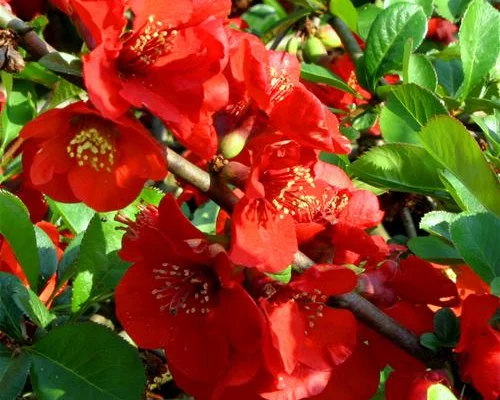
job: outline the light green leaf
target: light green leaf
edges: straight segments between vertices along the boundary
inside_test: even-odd
[[[329,10],[331,14],[339,17],[348,26],[351,31],[357,32],[358,20],[357,11],[353,4],[352,4],[351,0],[330,0]]]
[[[96,214],[91,221],[82,239],[76,265],[76,277],[73,282],[72,312],[76,312],[88,301],[93,297],[112,292],[118,283],[128,267],[130,263],[125,262],[118,257],[117,252],[121,244],[121,238],[123,231],[116,231],[117,223],[111,220],[101,221],[101,216]]]
[[[463,18],[459,32],[460,47],[464,73],[464,80],[459,92],[459,97],[462,99],[466,98],[472,90],[486,75],[493,67],[500,53],[500,19],[498,11],[485,0],[473,0],[469,5]]]
[[[212,235],[216,233],[216,224],[217,218],[220,208],[215,202],[209,201],[202,206],[196,209],[193,215],[192,221],[193,225],[197,227],[201,232]]]
[[[136,400],[142,397],[145,385],[145,373],[137,350],[109,329],[95,323],[83,323],[81,324],[65,325],[54,329],[26,351],[32,356],[31,381],[35,394],[39,400],[86,400],[90,399],[101,400]]]
[[[376,17],[383,9],[372,4],[365,4],[357,9],[358,17],[358,24],[357,31],[362,39],[366,41],[370,29],[372,24]]]
[[[439,170],[439,175],[444,185],[457,204],[463,211],[478,212],[486,212],[487,210],[481,203],[459,179],[451,172],[447,170]]]
[[[471,0],[435,0],[435,4],[436,12],[442,17],[447,19],[452,22],[456,21],[461,17]]]
[[[247,22],[253,32],[260,36],[266,32],[273,24],[280,20],[280,16],[274,7],[264,4],[256,4],[249,9],[242,15],[242,19]]]
[[[433,5],[434,1],[432,0],[384,0],[384,7],[386,8],[396,3],[411,3],[416,4],[421,6],[425,13],[429,19],[432,15],[433,9]]]
[[[1,115],[2,127],[0,134],[0,154],[2,154],[8,144],[17,138],[24,125],[35,117],[36,113],[36,104],[37,98],[34,86],[31,82],[25,80],[13,79],[11,83],[11,88],[7,83],[7,101]],[[5,73],[2,73],[2,82],[4,79]]]
[[[355,91],[340,78],[332,72],[325,68],[318,65],[302,63],[301,66],[301,78],[308,81],[316,83],[323,83],[336,88],[355,95],[359,97],[356,91]]]
[[[500,216],[500,185],[494,173],[489,167],[478,145],[460,122],[448,116],[437,116],[428,122],[421,131],[420,138],[425,148],[439,165],[453,173],[474,196],[489,210]]]
[[[441,114],[448,114],[447,110],[433,93],[428,90],[413,84],[407,84],[394,87],[385,106],[382,110],[380,120],[380,126],[384,137],[387,142],[401,142],[419,144],[420,140],[418,133],[431,117]]]
[[[276,281],[280,282],[284,284],[288,284],[290,281],[292,277],[292,267],[291,265],[289,266],[283,270],[276,273],[266,273],[267,276]]]
[[[34,228],[31,222],[26,208],[19,198],[4,190],[0,190],[0,232],[9,243],[13,251],[27,278],[31,288],[36,292],[38,285],[38,278],[40,274],[40,262]]]
[[[396,3],[384,10],[378,15],[372,25],[366,42],[365,55],[364,59],[365,61],[366,73],[369,80],[370,87],[374,88],[378,79],[388,72],[393,70],[397,70],[401,68],[403,59],[403,49],[407,40],[411,38],[413,42],[413,50],[419,46],[425,36],[427,24],[427,19],[425,14],[421,7],[414,4],[400,3]]]
[[[451,390],[442,384],[438,383],[434,384],[432,384],[427,390],[427,400],[458,400]]]
[[[454,59],[450,60],[443,60],[437,59],[433,61],[433,62],[438,79],[438,83],[444,88],[449,96],[454,96],[463,82],[463,72],[462,63],[458,60]]]
[[[32,291],[23,287],[15,288],[13,295],[14,302],[23,313],[34,323],[39,327],[44,328],[57,317],[50,312],[44,304],[40,300],[36,294]]]
[[[59,73],[76,76],[78,77],[82,77],[82,68],[83,64],[79,57],[77,57],[71,54],[60,52],[50,52],[38,60],[38,63],[50,70]]]
[[[443,185],[440,180],[436,170],[436,164],[423,148],[414,145],[404,144],[386,144],[386,145],[373,148],[351,164],[350,171],[364,181],[372,185],[405,192],[413,192],[441,197],[446,197]]]
[[[57,202],[47,197],[47,201],[53,213],[60,216],[71,231],[75,234],[82,232],[86,229],[90,221],[95,214],[94,210],[82,203],[74,203],[70,204]]]
[[[420,229],[424,230],[428,232],[439,236],[451,242],[451,236],[449,232],[450,224],[459,214],[452,213],[443,211],[433,211],[424,215],[421,220],[419,225]]]
[[[408,241],[408,248],[416,255],[421,258],[435,263],[447,265],[452,264],[463,264],[464,262],[459,252],[447,241],[434,236],[428,236],[426,237],[419,237],[413,238]]]
[[[409,59],[408,68],[408,83],[413,83],[418,85],[431,91],[435,91],[437,87],[437,75],[432,64],[425,55],[421,54],[412,54]]]
[[[495,278],[500,276],[500,246],[498,246],[498,234],[500,231],[500,218],[491,213],[476,213],[472,214],[463,214],[454,220],[450,226],[451,237],[456,247],[467,264],[488,284]]]

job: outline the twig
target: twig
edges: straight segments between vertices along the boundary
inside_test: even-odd
[[[432,353],[419,344],[418,337],[399,324],[368,301],[356,293],[350,293],[345,295],[333,296],[329,300],[333,306],[349,309],[360,320],[364,322],[389,339],[394,343],[430,367],[440,366],[444,363],[435,357]],[[203,192],[227,211],[231,211],[238,200],[237,196],[221,181],[191,163],[170,149],[167,149],[167,158],[170,171],[179,178],[184,180]],[[21,38],[21,44],[34,58],[38,59],[55,50],[41,39],[22,21],[10,14],[5,8],[0,6],[0,27],[13,29]],[[349,29],[335,16],[333,24],[351,56],[355,56],[361,51],[350,31],[348,36],[344,29]],[[295,262],[299,268],[306,269],[315,264],[312,260],[300,251],[296,253]]]
[[[413,238],[417,237],[417,231],[410,211],[407,206],[402,208],[401,213],[401,217],[407,234],[410,239]]]
[[[334,29],[341,40],[342,44],[352,60],[355,61],[362,56],[363,52],[360,46],[352,33],[345,23],[337,16],[333,16],[331,20],[331,24]]]

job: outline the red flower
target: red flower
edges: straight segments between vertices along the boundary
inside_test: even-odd
[[[269,332],[264,345],[264,355],[267,368],[274,377],[274,387],[266,389],[261,395],[267,399],[295,399],[308,398],[321,392],[326,386],[330,377],[329,371],[334,371],[350,357],[356,345],[356,320],[350,311],[330,308],[325,305],[329,296],[350,292],[356,284],[356,276],[351,270],[331,265],[316,265],[297,277],[287,286],[267,284],[264,288],[268,296],[259,302],[267,317]]]
[[[109,2],[73,0],[72,4],[77,15],[90,34],[86,39],[92,52],[84,58],[84,76],[90,99],[105,116],[115,118],[123,114],[130,106],[145,107],[165,121],[181,142],[202,156],[211,157],[216,149],[215,131],[209,125],[211,114],[227,102],[227,90],[225,80],[217,76],[225,65],[227,40],[222,18],[230,12],[230,2],[226,0],[204,2],[197,0],[186,0],[164,3],[139,0]],[[129,5],[134,15],[132,30],[124,31],[128,22],[123,14]],[[211,142],[212,146],[207,146],[207,141]]]
[[[455,350],[458,355],[461,376],[464,381],[471,382],[486,400],[497,400],[500,395],[500,333],[489,324],[490,319],[494,316],[500,305],[500,299],[492,295],[470,295],[464,301],[460,320],[461,332],[460,340]]]
[[[135,199],[148,179],[159,180],[166,175],[166,162],[161,150],[141,124],[135,120],[126,116],[113,121],[104,118],[87,103],[78,102],[61,109],[55,109],[48,111],[26,125],[20,135],[26,140],[23,157],[23,167],[26,175],[34,187],[58,201],[67,202],[83,202],[98,211],[107,211],[123,208]]]
[[[167,195],[161,202],[158,210],[149,207],[141,213],[135,223],[131,223],[123,242],[122,258],[135,262],[126,273],[116,290],[116,312],[120,321],[132,338],[142,348],[164,348],[169,364],[186,391],[195,393],[202,387],[204,391],[217,393],[223,391],[225,387],[243,384],[253,378],[259,365],[259,358],[254,355],[259,351],[263,333],[264,319],[256,304],[238,283],[238,278],[226,254],[219,245],[209,245],[204,236],[183,215],[172,196]],[[149,243],[146,248],[141,243]]]
[[[428,28],[426,37],[441,43],[447,45],[455,41],[454,35],[459,29],[451,22],[445,19],[439,18],[431,18],[428,22]]]

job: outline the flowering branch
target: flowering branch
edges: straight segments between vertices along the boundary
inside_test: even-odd
[[[422,361],[429,367],[442,367],[443,361],[436,358],[434,354],[419,344],[419,338],[376,307],[357,293],[349,293],[331,297],[328,303],[332,306],[348,309],[361,321],[371,327],[416,358]],[[225,210],[230,212],[239,199],[218,176],[211,175],[188,161],[170,149],[167,149],[168,168],[175,176],[189,183],[204,193],[218,204]],[[27,24],[9,13],[4,7],[0,7],[0,27],[13,30],[19,37],[19,42],[29,53],[36,60],[56,50],[36,35]],[[332,24],[337,31],[350,55],[354,59],[360,56],[361,51],[352,34],[339,18],[335,17]],[[295,266],[304,271],[315,263],[302,252],[297,252],[295,256]],[[72,82],[83,87],[83,81]]]

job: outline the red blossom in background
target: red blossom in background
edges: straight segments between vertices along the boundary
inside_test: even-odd
[[[25,142],[24,147],[23,164],[25,173],[33,187],[61,202],[83,202],[100,211],[106,211],[123,208],[137,197],[148,179],[159,180],[166,175],[166,164],[163,152],[139,122],[126,116],[113,121],[106,119],[88,103],[78,102],[61,109],[53,109],[41,115],[25,126],[21,134]]]

